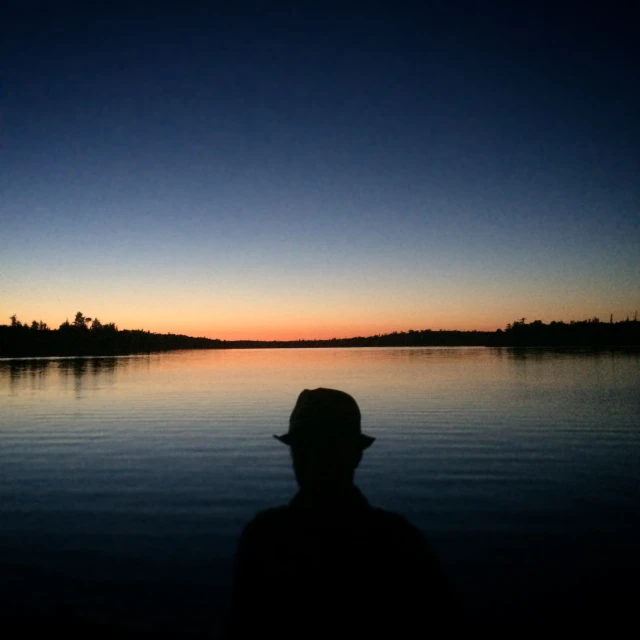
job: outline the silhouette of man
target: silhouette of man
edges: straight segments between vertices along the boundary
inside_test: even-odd
[[[274,437],[290,447],[299,491],[289,505],[260,512],[245,528],[239,540],[235,561],[230,624],[231,637],[252,637],[273,631],[281,637],[374,632],[424,634],[439,620],[451,626],[457,609],[450,587],[421,533],[403,517],[371,506],[354,483],[354,475],[363,453],[375,440],[361,432],[361,415],[356,401],[348,394],[337,390],[320,388],[302,391],[291,415],[288,433]]]

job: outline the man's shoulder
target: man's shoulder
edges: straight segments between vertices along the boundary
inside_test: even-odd
[[[392,526],[403,527],[413,527],[413,526],[406,517],[397,512],[374,506],[370,506],[369,508],[372,515],[380,520],[385,522]]]
[[[380,526],[401,534],[418,538],[422,538],[423,536],[419,529],[404,516],[396,512],[377,507],[371,507],[371,517],[376,520]]]
[[[274,535],[289,523],[291,518],[291,508],[287,505],[283,505],[266,509],[259,512],[245,525],[241,535],[241,539],[248,540],[258,537],[268,536],[272,531]]]
[[[262,510],[255,514],[251,520],[246,525],[247,528],[259,528],[288,519],[291,515],[291,508],[287,505],[282,505],[280,506],[272,507]]]

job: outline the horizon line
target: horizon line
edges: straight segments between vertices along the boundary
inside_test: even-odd
[[[405,334],[429,332],[438,333],[482,333],[489,334],[504,330],[516,323],[523,323],[529,325],[535,322],[541,322],[547,325],[551,323],[567,324],[583,322],[598,322],[604,324],[623,322],[632,320],[629,313],[623,320],[614,320],[611,313],[609,319],[602,320],[596,315],[579,320],[551,320],[547,322],[537,319],[527,322],[525,317],[521,317],[501,327],[490,329],[459,329],[443,328],[435,329],[431,328],[395,330],[384,332],[352,334],[340,337],[336,336],[325,338],[318,337],[276,338],[231,338],[210,337],[203,335],[196,335],[184,333],[176,333],[172,331],[162,332],[141,328],[134,329],[118,327],[117,323],[103,323],[114,325],[118,331],[137,331],[161,335],[171,335],[229,343],[239,342],[252,343],[284,343],[307,342],[326,342],[381,337],[399,334]],[[17,318],[17,314],[12,314],[9,318],[15,317],[21,326],[29,328],[34,321],[23,323]],[[64,324],[69,322],[68,318],[56,327],[45,326],[49,330],[57,330]],[[637,310],[633,316],[633,321],[637,321]],[[2,326],[11,327],[3,322]]]

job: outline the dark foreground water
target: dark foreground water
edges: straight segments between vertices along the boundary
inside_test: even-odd
[[[383,349],[200,351],[112,358],[0,360],[0,556],[3,614],[45,619],[60,612],[121,629],[148,630],[216,631],[226,605],[232,555],[243,524],[258,510],[286,502],[296,491],[287,449],[270,435],[285,431],[290,410],[302,388],[331,387],[349,391],[360,403],[365,431],[379,438],[366,453],[356,481],[373,504],[402,512],[425,532],[474,616],[488,622],[516,617],[525,624],[561,613],[566,624],[606,617],[611,626],[629,616],[637,601],[640,566],[640,357],[639,351],[563,351],[449,348],[391,348]]]

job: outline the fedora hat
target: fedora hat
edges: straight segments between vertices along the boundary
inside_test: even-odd
[[[319,388],[312,390],[305,389],[301,392],[290,417],[288,432],[282,435],[273,435],[279,441],[289,446],[304,443],[322,442],[343,443],[351,444],[360,450],[366,449],[374,442],[375,438],[361,433],[361,416],[359,408],[354,398],[348,394],[342,391],[324,388]]]

